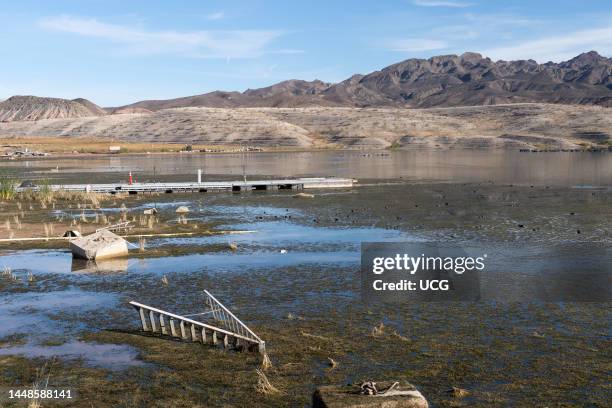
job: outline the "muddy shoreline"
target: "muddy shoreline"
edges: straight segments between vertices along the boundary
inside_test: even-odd
[[[405,380],[415,384],[435,407],[533,405],[604,406],[609,398],[606,350],[610,348],[610,310],[606,304],[554,302],[501,303],[497,302],[365,305],[359,296],[359,242],[369,240],[432,240],[473,245],[483,242],[516,251],[529,247],[545,249],[557,244],[609,245],[612,228],[611,192],[607,189],[594,189],[482,183],[413,183],[398,179],[385,181],[361,179],[362,186],[349,191],[315,191],[314,199],[300,199],[283,192],[256,192],[244,194],[164,195],[125,200],[128,218],[155,201],[162,224],[175,217],[172,209],[187,202],[193,209],[184,228],[206,224],[219,228],[251,230],[255,233],[230,237],[239,249],[229,250],[227,237],[205,236],[153,239],[146,243],[154,256],[136,254],[123,270],[75,273],[70,266],[70,255],[60,248],[34,250],[34,246],[2,247],[0,265],[19,252],[22,258],[12,260],[19,282],[0,279],[1,307],[13,323],[0,335],[1,387],[25,386],[34,382],[37,371],[57,353],[51,376],[54,386],[71,386],[77,390],[78,399],[44,406],[246,406],[307,406],[317,385],[338,384],[374,378]],[[126,304],[131,299],[181,313],[200,311],[203,289],[210,290],[266,340],[273,367],[266,375],[282,394],[267,396],[255,392],[260,357],[144,335],[138,329],[138,318]],[[469,390],[470,395],[459,400],[446,392],[454,386]],[[24,320],[19,304],[27,304],[31,320]],[[26,281],[27,270],[33,271],[34,281]]]

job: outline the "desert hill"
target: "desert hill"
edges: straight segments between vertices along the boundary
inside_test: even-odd
[[[213,145],[241,145],[267,147],[279,146],[305,148],[328,147],[334,148],[439,147],[492,148],[522,148],[543,147],[572,149],[591,144],[609,144],[612,140],[612,116],[608,107],[548,104],[510,104],[503,105],[420,109],[388,108],[307,107],[299,108],[218,108],[196,107],[163,109],[148,113],[142,112],[107,115],[103,116],[0,123],[0,136],[37,136],[86,137],[156,143],[154,142]]]
[[[15,121],[35,121],[45,119],[68,118],[74,118],[106,115],[106,111],[89,101],[81,98],[73,100],[32,96],[13,96],[4,101],[0,102],[0,121],[4,122]]]

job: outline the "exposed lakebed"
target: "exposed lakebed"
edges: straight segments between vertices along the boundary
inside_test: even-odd
[[[158,405],[187,406],[306,406],[316,385],[374,379],[402,379],[415,383],[435,406],[504,406],[532,404],[553,406],[569,401],[570,406],[605,405],[611,391],[606,386],[610,360],[611,329],[609,304],[536,301],[367,305],[361,302],[359,272],[361,241],[431,241],[457,244],[474,251],[487,251],[512,278],[496,283],[516,289],[517,276],[539,270],[564,257],[575,262],[609,258],[612,223],[609,183],[597,183],[593,178],[588,189],[534,182],[519,186],[495,180],[414,183],[401,179],[364,179],[354,190],[314,191],[315,199],[297,199],[289,192],[149,196],[124,200],[129,215],[155,205],[163,222],[175,222],[174,208],[188,204],[187,226],[207,222],[217,230],[239,230],[240,234],[148,238],[144,254],[136,251],[124,262],[95,266],[73,261],[64,244],[6,246],[0,249],[0,267],[10,266],[19,282],[1,279],[0,311],[4,323],[0,329],[1,386],[30,384],[34,371],[52,356],[58,356],[53,375],[57,384],[71,383],[80,393],[73,405],[120,406]],[[139,334],[139,317],[126,303],[135,300],[177,313],[196,313],[203,309],[202,290],[208,289],[266,340],[274,368],[267,376],[284,394],[270,397],[254,393],[259,357]],[[453,385],[468,389],[471,395],[461,401],[445,393]],[[112,213],[117,208],[104,203],[100,210],[91,210],[90,223],[96,211]],[[55,208],[65,214],[81,217],[80,209]],[[235,252],[228,248],[230,241],[238,245]],[[338,363],[332,369],[328,357]]]

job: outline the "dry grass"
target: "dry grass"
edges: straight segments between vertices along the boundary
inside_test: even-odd
[[[392,335],[402,341],[406,342],[410,342],[410,339],[402,335],[395,330],[393,330],[392,333]]]
[[[311,334],[303,331],[300,331],[301,335],[304,337],[320,340],[325,341],[330,341],[330,339],[326,337],[318,335]]]
[[[40,151],[58,154],[109,154],[109,146],[120,145],[122,149],[122,153],[152,153],[177,152],[185,147],[185,143],[147,143],[99,138],[80,137],[76,140],[72,138],[48,136],[33,137],[23,136],[15,136],[11,137],[0,137],[0,145],[15,146],[19,148],[27,148],[33,151]],[[212,144],[192,144],[193,150],[214,150],[221,149],[220,146]],[[240,145],[235,145],[232,149],[238,149]],[[223,149],[228,149],[228,146],[223,146]],[[77,143],[79,147],[75,149]]]
[[[267,353],[264,352],[261,366],[264,371],[268,370],[268,369],[272,368],[272,363]]]
[[[328,358],[329,366],[329,370],[333,370],[333,369],[337,368],[338,364],[333,358],[329,357]]]
[[[55,361],[55,358],[51,360],[50,364],[46,362],[42,368],[36,370],[36,377],[32,385],[31,389],[36,390],[43,390],[48,388],[51,374],[52,367]],[[42,405],[39,398],[33,398],[28,401],[27,408],[38,408],[42,407]]]
[[[371,334],[374,337],[378,337],[383,335],[385,331],[385,327],[384,323],[381,322],[378,326],[376,326],[372,329]]]
[[[271,384],[269,380],[263,371],[259,369],[256,369],[257,377],[258,377],[258,381],[255,387],[256,391],[261,394],[266,395],[276,395],[281,394],[280,390]]]
[[[4,266],[1,273],[2,277],[3,277],[13,282],[17,282],[20,280],[19,279],[15,273],[14,273],[10,267],[6,266]]]
[[[42,209],[46,209],[50,205],[54,206],[56,202],[77,202],[77,208],[81,208],[81,202],[84,206],[88,205],[92,208],[98,208],[101,202],[109,198],[108,195],[97,193],[60,190],[53,191],[45,184],[39,186],[39,190],[28,190],[15,194],[12,199],[23,201],[36,202],[40,204]],[[34,207],[30,204],[29,209],[33,211]]]

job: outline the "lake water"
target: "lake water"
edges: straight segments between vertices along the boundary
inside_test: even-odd
[[[567,152],[545,153],[524,153],[516,151],[490,150],[414,150],[410,151],[338,151],[226,154],[203,154],[195,153],[175,154],[74,157],[0,163],[0,167],[9,168],[24,178],[45,178],[57,182],[86,182],[125,181],[130,170],[139,181],[165,180],[196,180],[197,169],[203,169],[204,179],[241,178],[245,172],[248,177],[335,176],[362,179],[401,179],[418,181],[463,182],[483,182],[490,181],[501,183],[570,186],[609,186],[612,182],[612,153]]]

